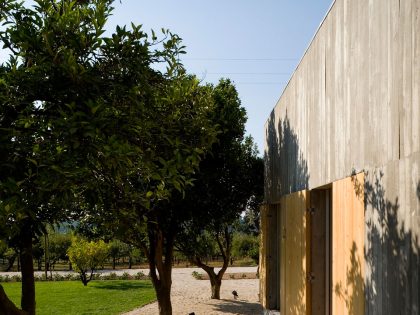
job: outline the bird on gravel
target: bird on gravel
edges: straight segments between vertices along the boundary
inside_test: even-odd
[[[233,290],[235,291],[232,291],[232,293],[234,297],[235,301],[238,297],[238,295],[237,291]]]

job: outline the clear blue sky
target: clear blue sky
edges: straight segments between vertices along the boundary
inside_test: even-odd
[[[253,136],[261,153],[263,153],[264,124],[305,51],[333,0],[215,0],[211,1],[197,0],[122,0],[120,4],[118,0],[114,2],[115,10],[108,26],[110,30],[114,29],[116,24],[123,25],[132,22],[143,25],[145,31],[152,29],[157,31],[164,27],[179,35],[187,47],[187,55],[183,58],[183,62],[189,72],[194,73],[205,82],[217,83],[221,77],[230,78],[235,84],[248,115],[247,132]],[[4,57],[4,51],[0,52],[0,57]]]

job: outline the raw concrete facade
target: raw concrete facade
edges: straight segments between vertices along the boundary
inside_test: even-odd
[[[362,185],[357,193],[363,195],[363,255],[362,259],[363,275],[364,314],[420,314],[420,292],[419,285],[420,263],[420,28],[420,0],[336,0],[333,4],[269,118],[266,124],[265,169],[265,204],[270,205],[279,205],[283,197],[296,192],[313,190],[359,174],[363,174]],[[263,259],[275,260],[282,250],[279,238],[276,255],[263,252]],[[280,282],[281,266],[278,260],[276,277],[263,279],[266,283]],[[334,295],[335,283],[330,283],[330,295]],[[332,247],[331,264],[335,264],[335,253]],[[274,303],[277,308],[282,304],[280,296]],[[347,304],[346,313],[357,313]],[[339,236],[332,226],[332,239]],[[277,234],[282,233],[277,226]],[[333,206],[332,217],[336,210]]]

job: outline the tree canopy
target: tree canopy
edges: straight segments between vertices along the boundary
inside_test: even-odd
[[[218,85],[202,85],[195,76],[187,74],[179,60],[184,48],[179,37],[163,28],[162,35],[148,34],[138,25],[117,27],[109,36],[105,34],[105,25],[113,9],[111,0],[74,1],[66,0],[38,0],[30,7],[17,0],[5,0],[0,2],[0,40],[11,56],[0,65],[0,226],[0,239],[19,251],[22,268],[22,310],[31,315],[35,314],[35,291],[33,275],[33,240],[46,232],[46,225],[77,220],[81,229],[88,227],[91,234],[100,233],[103,238],[116,236],[126,243],[142,249],[149,262],[152,280],[156,290],[161,314],[172,314],[170,299],[172,259],[176,238],[191,237],[198,239],[204,230],[215,235],[228,232],[231,224],[243,210],[255,207],[258,201],[262,164],[256,153],[252,140],[244,137],[246,117],[235,87],[229,80],[221,80]],[[17,312],[0,287],[1,312]]]
[[[187,189],[183,198],[173,199],[169,202],[168,206],[173,208],[174,213],[187,212],[189,217],[180,224],[182,228],[177,238],[177,248],[183,252],[193,263],[202,268],[208,273],[212,288],[212,298],[220,299],[220,286],[223,275],[227,268],[232,252],[232,238],[234,230],[234,223],[244,211],[256,211],[262,198],[263,168],[263,161],[259,158],[252,138],[245,136],[246,113],[240,102],[236,89],[229,80],[221,80],[214,92],[215,108],[212,117],[213,123],[219,125],[221,130],[218,136],[218,141],[212,146],[211,153],[202,160],[199,171],[193,186]],[[205,264],[202,259],[207,256],[208,238],[216,240],[218,252],[223,257],[223,266],[216,275],[214,268]]]
[[[10,59],[0,65],[0,223],[2,227],[0,238],[16,242],[21,251],[22,271],[22,309],[30,314],[35,314],[32,251],[32,238],[45,232],[45,225],[83,218],[99,212],[106,214],[140,212],[137,218],[144,219],[158,201],[167,199],[174,189],[181,192],[191,183],[191,178],[208,146],[214,142],[216,131],[207,118],[212,106],[208,90],[200,87],[198,80],[187,75],[178,60],[184,48],[179,37],[164,29],[160,40],[154,33],[150,36],[138,26],[119,27],[109,36],[105,36],[105,24],[112,11],[112,0],[77,1],[37,0],[31,8],[16,0],[5,0],[0,3],[0,18],[3,25],[0,35],[3,46],[10,51]]]

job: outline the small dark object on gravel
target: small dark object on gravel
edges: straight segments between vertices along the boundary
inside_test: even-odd
[[[235,301],[238,297],[238,295],[237,291],[233,290],[235,291],[232,291],[232,293],[234,297]]]

